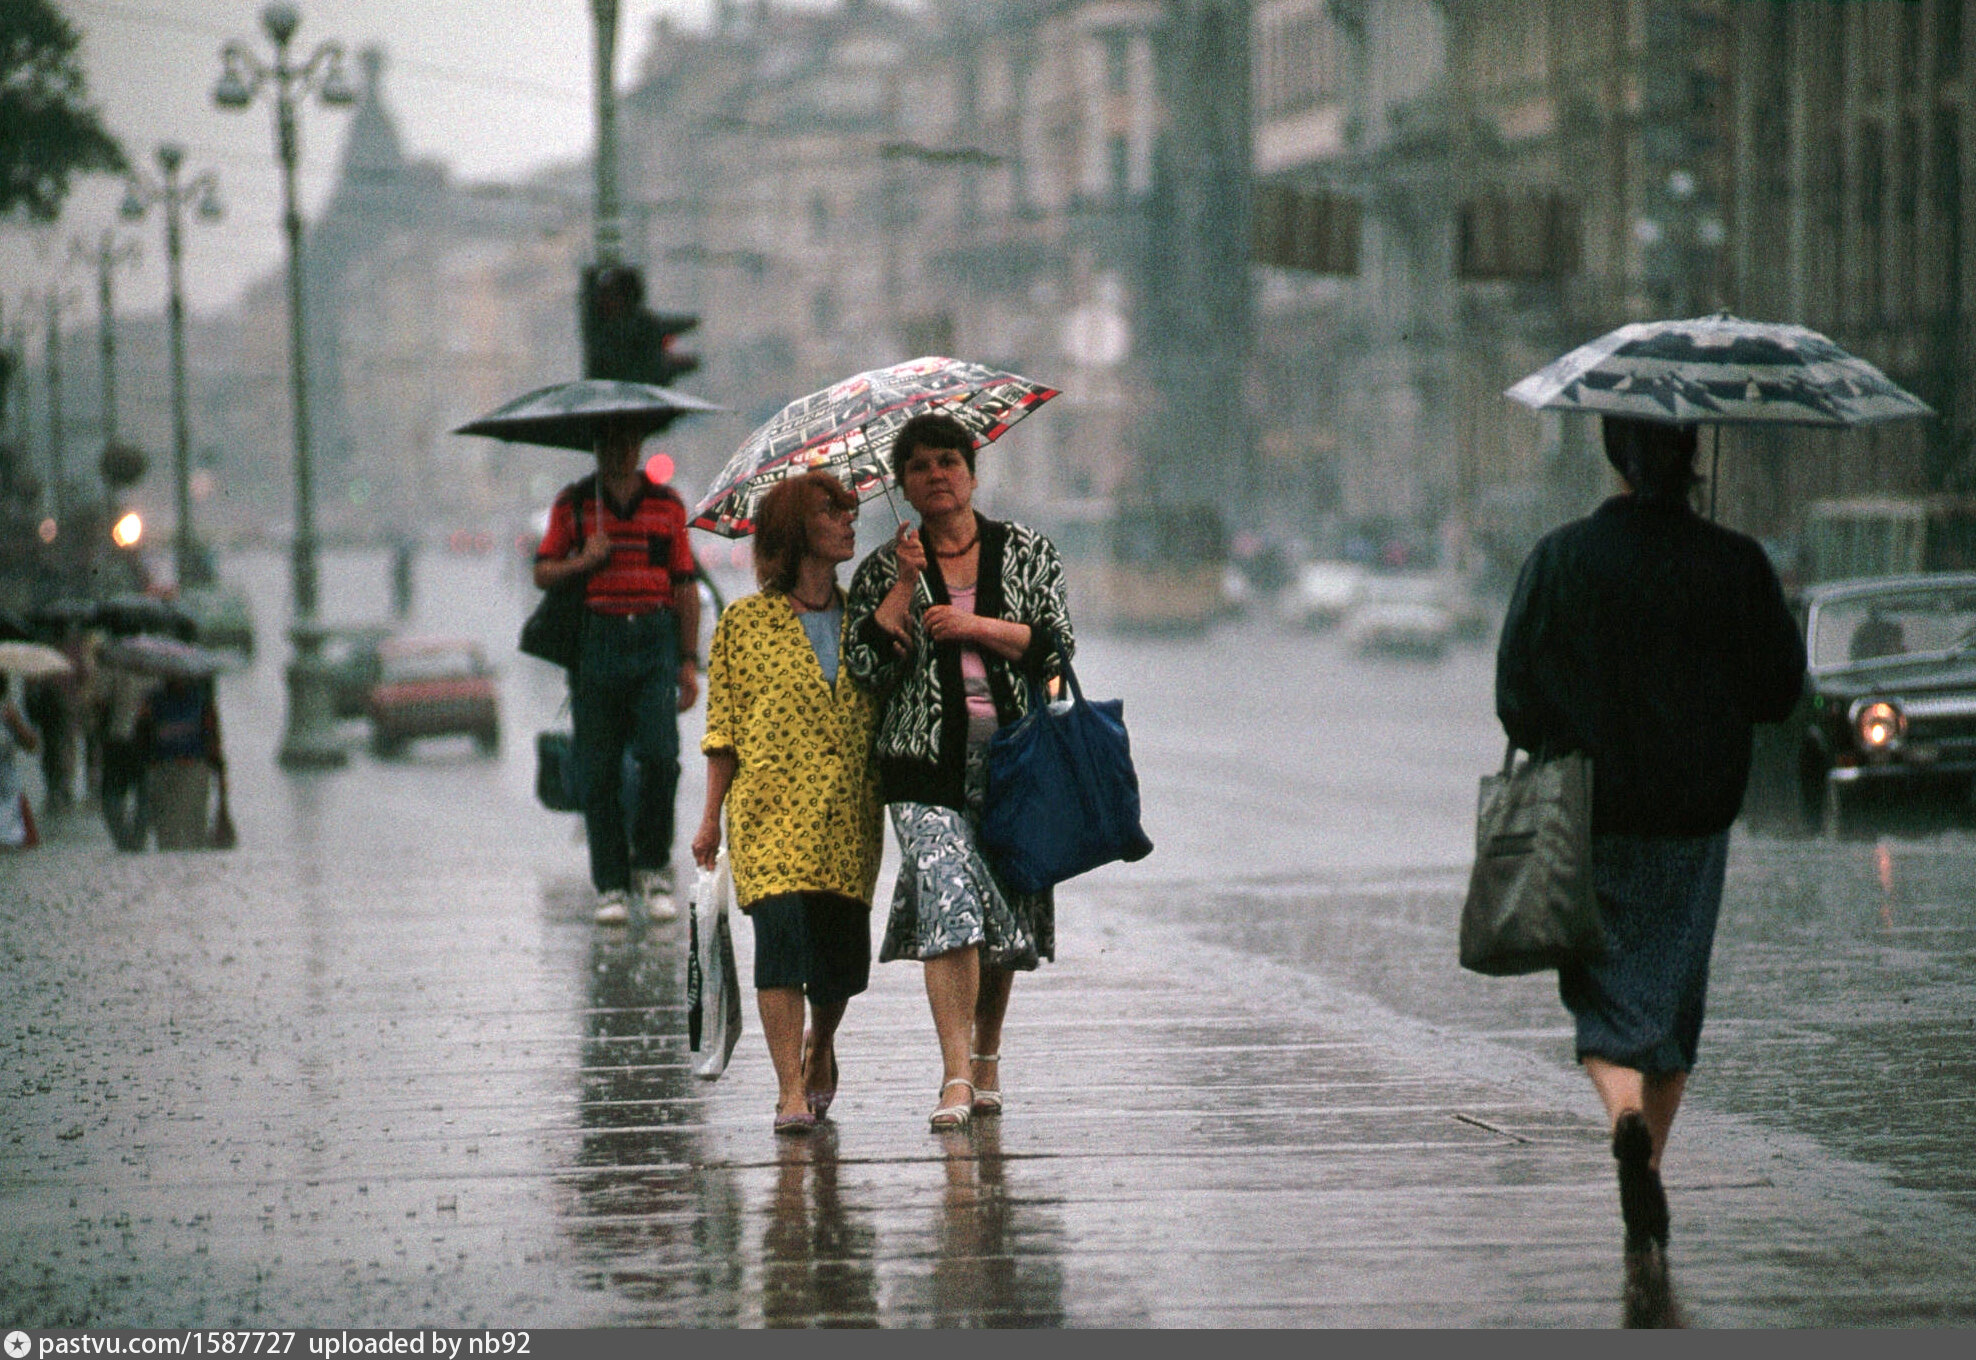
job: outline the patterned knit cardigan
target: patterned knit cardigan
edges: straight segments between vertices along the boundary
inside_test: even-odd
[[[875,749],[884,801],[911,801],[958,809],[967,806],[964,783],[967,717],[958,643],[933,644],[920,622],[929,592],[934,603],[952,603],[936,558],[930,557],[923,579],[929,590],[916,592],[910,609],[912,646],[903,657],[873,615],[898,578],[896,545],[888,542],[868,556],[855,573],[848,596],[845,664],[852,678],[884,702]],[[1020,524],[990,520],[976,514],[980,545],[976,613],[1030,625],[1033,637],[1025,654],[1015,663],[982,648],[991,693],[999,722],[1008,723],[1028,712],[1028,676],[1047,680],[1075,651],[1061,557],[1049,539]]]

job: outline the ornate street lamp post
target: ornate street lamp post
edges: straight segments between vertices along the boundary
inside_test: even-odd
[[[297,7],[279,0],[261,10],[261,25],[274,46],[273,62],[262,61],[245,43],[233,39],[222,48],[223,71],[212,95],[221,109],[244,110],[263,87],[272,90],[276,115],[277,151],[282,168],[289,301],[290,353],[295,457],[295,526],[292,567],[294,657],[290,667],[288,723],[278,759],[290,768],[331,767],[344,764],[348,758],[334,731],[329,680],[321,659],[322,632],[317,621],[318,584],[306,370],[301,218],[297,202],[296,171],[299,152],[295,104],[314,91],[326,106],[348,106],[358,98],[344,73],[342,45],[326,40],[304,61],[291,60],[288,47],[301,21]]]
[[[182,267],[182,222],[184,205],[194,201],[200,220],[212,222],[221,216],[216,177],[209,170],[184,183],[178,178],[184,155],[182,147],[168,143],[159,145],[155,156],[163,178],[154,182],[133,169],[121,213],[128,220],[140,220],[152,203],[163,205],[168,282],[168,337],[174,445],[175,504],[177,526],[174,544],[176,578],[180,588],[203,583],[204,570],[193,527],[190,490],[190,437],[184,339],[184,313]]]
[[[101,396],[100,421],[103,444],[106,451],[116,444],[118,409],[116,389],[115,332],[115,299],[114,276],[117,269],[138,259],[140,250],[135,242],[119,238],[113,229],[105,229],[95,244],[78,239],[71,241],[71,258],[94,267],[97,277]]]

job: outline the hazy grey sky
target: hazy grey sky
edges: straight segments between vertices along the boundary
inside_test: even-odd
[[[409,154],[443,159],[459,179],[516,178],[545,163],[587,156],[592,140],[589,88],[591,48],[589,0],[298,0],[303,18],[294,46],[304,54],[325,38],[339,40],[352,54],[373,41],[387,48],[386,92]],[[160,141],[175,140],[187,147],[186,173],[216,170],[228,214],[221,223],[188,227],[185,269],[190,306],[202,312],[231,301],[249,281],[280,264],[279,179],[273,148],[273,116],[265,96],[246,111],[221,111],[211,101],[223,41],[236,36],[269,51],[258,22],[259,0],[56,0],[85,36],[83,57],[92,95],[131,156],[154,172],[153,152]],[[141,242],[142,260],[118,275],[118,312],[155,312],[163,306],[162,228],[155,213],[133,226],[116,217],[122,186],[100,178],[83,182],[57,228],[37,230],[0,226],[0,302],[11,320],[24,292],[45,289],[53,265],[82,292],[79,316],[94,316],[93,274],[68,262],[72,237],[95,239],[111,225]],[[639,66],[655,19],[663,14],[690,28],[704,24],[711,0],[621,0],[618,76],[621,87]],[[351,113],[311,105],[302,118],[302,177],[307,211],[327,192]]]

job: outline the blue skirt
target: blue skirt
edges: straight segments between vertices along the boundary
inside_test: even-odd
[[[1704,837],[1595,836],[1592,849],[1593,878],[1608,946],[1606,962],[1594,967],[1572,965],[1559,970],[1560,995],[1576,1021],[1576,1052],[1581,1061],[1590,1055],[1655,1076],[1689,1071],[1694,1067],[1703,1020],[1709,967],[1726,872],[1728,831]]]

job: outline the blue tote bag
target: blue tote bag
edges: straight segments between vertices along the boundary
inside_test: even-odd
[[[1153,848],[1140,823],[1140,796],[1120,700],[1087,701],[1068,662],[1061,668],[1070,699],[1052,706],[1038,681],[1031,679],[1029,713],[998,730],[990,740],[987,758],[987,786],[981,828],[982,846],[1001,877],[1020,892],[1038,892],[1107,863],[1143,859]]]

